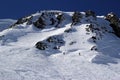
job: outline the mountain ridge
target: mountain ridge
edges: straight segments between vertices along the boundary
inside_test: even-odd
[[[119,18],[113,13],[111,13],[105,16],[96,16],[95,12],[89,10],[85,12],[68,12],[56,11],[52,10],[54,11],[44,11],[38,12],[29,16],[18,19],[13,25],[11,25],[9,29],[6,29],[0,32],[0,61],[1,65],[0,70],[0,79],[13,80],[81,80],[79,79],[86,80],[90,80],[88,79],[97,80],[119,80],[120,78],[120,67],[119,69],[120,63],[120,50],[119,46],[120,42],[119,33]]]

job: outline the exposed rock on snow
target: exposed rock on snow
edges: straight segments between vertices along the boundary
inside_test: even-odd
[[[65,43],[65,41],[64,41],[62,36],[60,35],[55,36],[57,35],[53,36],[52,36],[48,38],[47,39],[36,43],[35,47],[36,45],[36,49],[37,48],[41,50],[49,50],[47,51],[52,50],[58,50],[59,52],[60,47],[64,45]]]
[[[90,17],[91,16],[95,18],[96,18],[96,16],[95,12],[91,11],[93,10],[89,10],[85,12],[86,17]]]
[[[115,33],[119,38],[120,36],[120,21],[118,16],[117,18],[117,15],[112,12],[108,14],[107,13],[106,20],[108,20],[110,23],[110,25],[113,29]]]
[[[24,17],[17,20],[17,22],[10,26],[11,28],[24,23],[28,23],[26,24],[28,25],[32,24],[32,17],[34,16],[26,16],[28,17]]]
[[[80,23],[80,19],[84,16],[79,12],[74,12],[73,16],[72,17],[72,22],[71,26],[76,24],[79,23]]]

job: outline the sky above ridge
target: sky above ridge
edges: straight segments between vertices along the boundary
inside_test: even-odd
[[[17,19],[27,15],[29,15],[38,11],[45,10],[54,10],[71,11],[82,11],[91,10],[95,11],[97,15],[105,15],[109,12],[115,12],[120,18],[120,0],[0,0],[0,19],[6,18],[10,18]]]

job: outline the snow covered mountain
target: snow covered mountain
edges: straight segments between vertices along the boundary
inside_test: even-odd
[[[16,20],[10,19],[0,19],[0,32],[8,28],[8,27],[16,22]]]
[[[0,32],[0,80],[119,80],[120,78],[120,43],[120,21],[118,17],[113,13],[109,13],[108,15],[104,16],[96,16],[95,12],[88,10],[90,11],[82,12],[68,12],[56,11],[53,10],[49,11],[43,11],[35,13],[17,20],[17,21],[8,28]]]

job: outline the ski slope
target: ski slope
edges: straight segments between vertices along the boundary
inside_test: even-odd
[[[99,16],[98,15],[97,20],[92,20],[94,19],[90,18],[92,23],[96,25],[94,26],[100,29],[100,31],[95,31],[94,33],[86,31],[87,25],[91,24],[88,22],[86,22],[86,18],[83,18],[79,24],[71,26],[70,17],[73,13],[71,12],[64,12],[66,15],[65,19],[66,18],[65,22],[60,25],[64,25],[63,27],[59,28],[55,28],[51,26],[48,26],[48,28],[41,30],[37,29],[32,23],[31,25],[21,24],[19,25],[15,28],[6,29],[0,32],[0,37],[1,35],[0,42],[0,80],[119,80],[120,78],[120,44],[120,40],[118,37],[111,33],[104,32],[104,29],[99,28],[104,25],[109,31],[113,30],[110,27],[108,22],[103,19],[103,16]],[[61,35],[63,39],[65,42],[64,46],[60,46],[59,52],[55,52],[57,51],[53,49],[44,50],[44,51],[35,48],[35,44],[39,41],[43,41],[50,37],[56,35]],[[92,41],[91,37],[96,35],[97,33],[101,33],[96,37],[101,38],[95,42]],[[39,13],[35,13],[37,14],[33,14],[35,20],[41,14]],[[94,46],[97,46],[98,50],[96,51],[90,48]],[[64,31],[69,30],[70,28],[71,32],[66,32]]]

